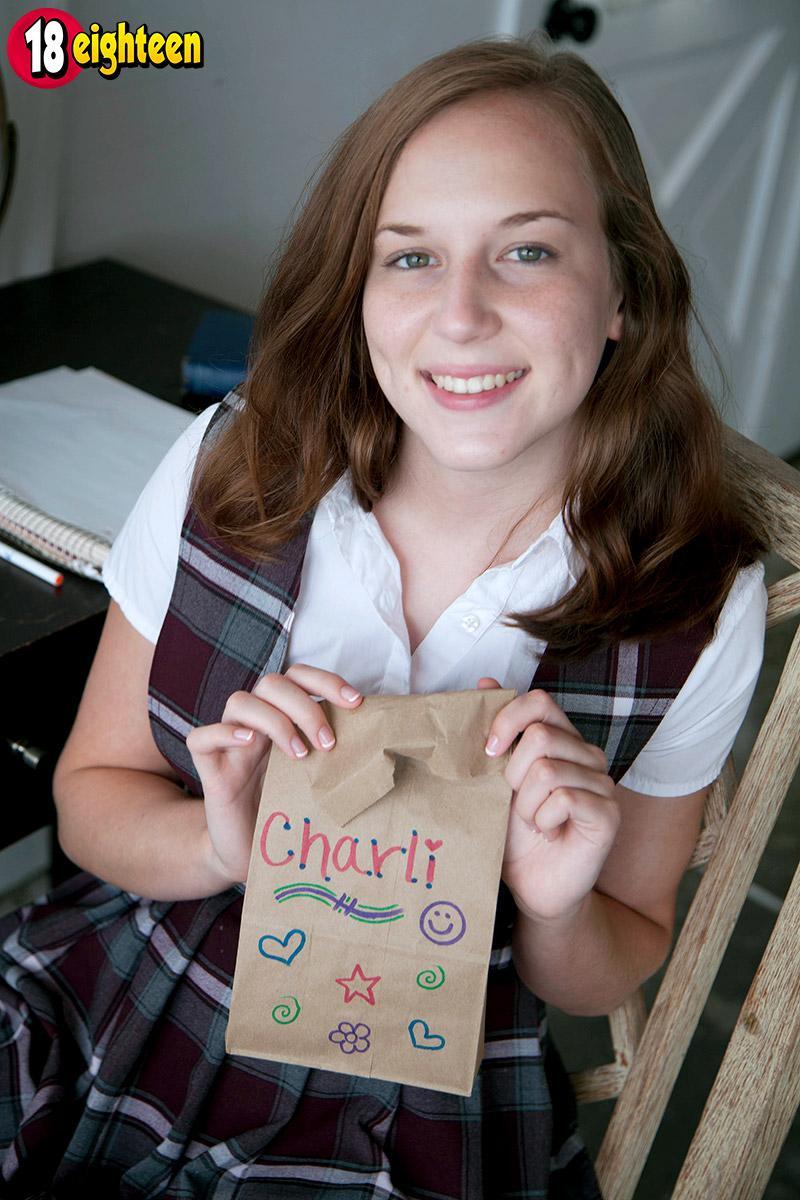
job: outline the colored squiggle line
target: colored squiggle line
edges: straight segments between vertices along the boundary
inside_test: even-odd
[[[417,975],[416,980],[418,986],[427,990],[435,990],[442,986],[445,981],[446,976],[444,970],[440,964],[435,964],[436,970],[432,968],[428,968],[422,971]]]
[[[300,883],[302,884],[285,885],[273,890],[278,904],[293,898],[309,898],[325,905],[357,921],[370,924],[387,923],[401,919],[405,915],[403,909],[397,905],[375,906],[364,904],[358,905],[358,901],[344,893],[337,895],[333,890],[323,886]]]
[[[276,1023],[283,1024],[289,1024],[296,1020],[301,1010],[299,1002],[295,996],[285,996],[280,999],[285,1000],[293,1001],[293,1004],[279,1003],[272,1010],[271,1014]]]
[[[273,890],[278,903],[297,897],[306,897],[317,901],[329,907],[336,901],[336,893],[331,890],[320,885],[297,884],[293,885],[284,885]]]

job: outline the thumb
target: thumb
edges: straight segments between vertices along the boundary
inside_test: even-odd
[[[481,677],[478,681],[477,685],[478,689],[484,690],[494,688],[500,688],[501,686],[499,682],[491,677]]]

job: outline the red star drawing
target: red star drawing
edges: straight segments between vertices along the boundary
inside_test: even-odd
[[[350,977],[337,978],[336,982],[345,988],[345,1002],[348,1003],[357,997],[364,999],[371,1005],[375,1005],[375,998],[373,994],[374,987],[380,980],[381,976],[369,977],[364,974],[360,964],[356,964],[355,968]]]

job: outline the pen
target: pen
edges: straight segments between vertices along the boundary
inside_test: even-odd
[[[47,566],[4,542],[0,541],[0,558],[17,566],[31,574],[40,578],[56,587],[60,587],[64,580],[63,574]]]

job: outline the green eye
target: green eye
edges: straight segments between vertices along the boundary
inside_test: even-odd
[[[543,260],[541,256],[550,257],[550,252],[546,250],[542,247],[537,245],[526,245],[514,248],[510,253],[516,253],[531,252],[538,257],[523,257],[517,261],[535,263]]]
[[[389,265],[396,266],[404,259],[429,259],[430,255],[418,252],[408,252],[391,261]],[[409,270],[413,268],[407,266],[399,269],[403,270]]]

